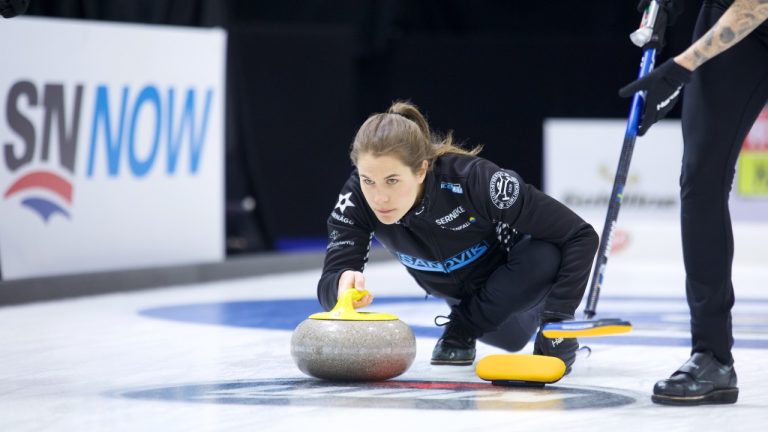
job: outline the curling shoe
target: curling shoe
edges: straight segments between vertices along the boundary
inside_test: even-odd
[[[689,360],[668,379],[659,381],[654,386],[652,401],[659,404],[672,405],[731,404],[736,402],[738,398],[737,378],[734,367],[722,364],[709,353],[694,353]]]
[[[452,313],[449,317],[439,316],[435,318],[435,324],[439,326],[445,326],[446,328],[433,350],[431,361],[431,365],[445,365],[464,366],[471,365],[474,361],[476,353],[476,338],[466,326]],[[442,323],[437,322],[437,318],[447,318],[449,321]]]

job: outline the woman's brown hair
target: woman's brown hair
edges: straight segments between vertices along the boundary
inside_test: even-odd
[[[431,169],[436,158],[446,154],[476,155],[481,151],[482,146],[475,147],[471,150],[466,150],[454,144],[452,135],[449,131],[445,138],[433,132],[430,128],[425,117],[416,106],[409,102],[397,101],[386,112],[372,115],[365,121],[358,131],[351,147],[350,157],[355,166],[361,154],[370,154],[376,157],[387,155],[395,156],[415,173],[422,166],[422,161],[427,160]]]

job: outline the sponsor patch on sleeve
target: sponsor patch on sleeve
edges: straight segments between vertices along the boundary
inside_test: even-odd
[[[331,217],[336,220],[342,223],[349,225],[355,225],[354,221],[351,219],[339,214],[335,211],[335,210],[331,212]]]
[[[452,191],[453,193],[458,194],[463,194],[463,189],[461,185],[457,183],[441,182],[440,187],[442,189],[447,189]]]
[[[519,195],[520,187],[518,179],[504,171],[497,171],[491,178],[489,186],[490,198],[494,205],[500,209],[506,209],[511,207],[516,201]]]
[[[342,214],[343,214],[347,207],[355,207],[355,206],[350,197],[351,197],[352,192],[344,194],[339,194],[339,198],[336,205],[334,209],[339,209]]]

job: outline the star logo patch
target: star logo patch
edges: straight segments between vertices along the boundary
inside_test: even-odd
[[[337,203],[335,207],[335,209],[339,209],[342,214],[343,214],[346,208],[349,207],[355,207],[350,198],[352,192],[350,192],[346,194],[339,194],[339,198]]]

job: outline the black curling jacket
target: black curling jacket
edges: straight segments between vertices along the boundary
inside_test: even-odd
[[[544,313],[573,315],[583,296],[597,245],[597,235],[592,227],[567,207],[522,180],[515,172],[502,169],[482,157],[452,154],[438,157],[425,178],[425,189],[421,200],[397,223],[389,225],[381,224],[363,197],[357,170],[353,171],[343,187],[338,200],[327,221],[329,238],[322,275],[317,288],[319,302],[328,311],[337,301],[338,281],[342,272],[348,270],[363,271],[373,236],[404,265],[420,286],[429,294],[460,299],[468,296],[481,287],[494,270],[505,263],[508,246],[522,235],[549,242],[560,248],[561,265],[553,288],[545,303]]]

